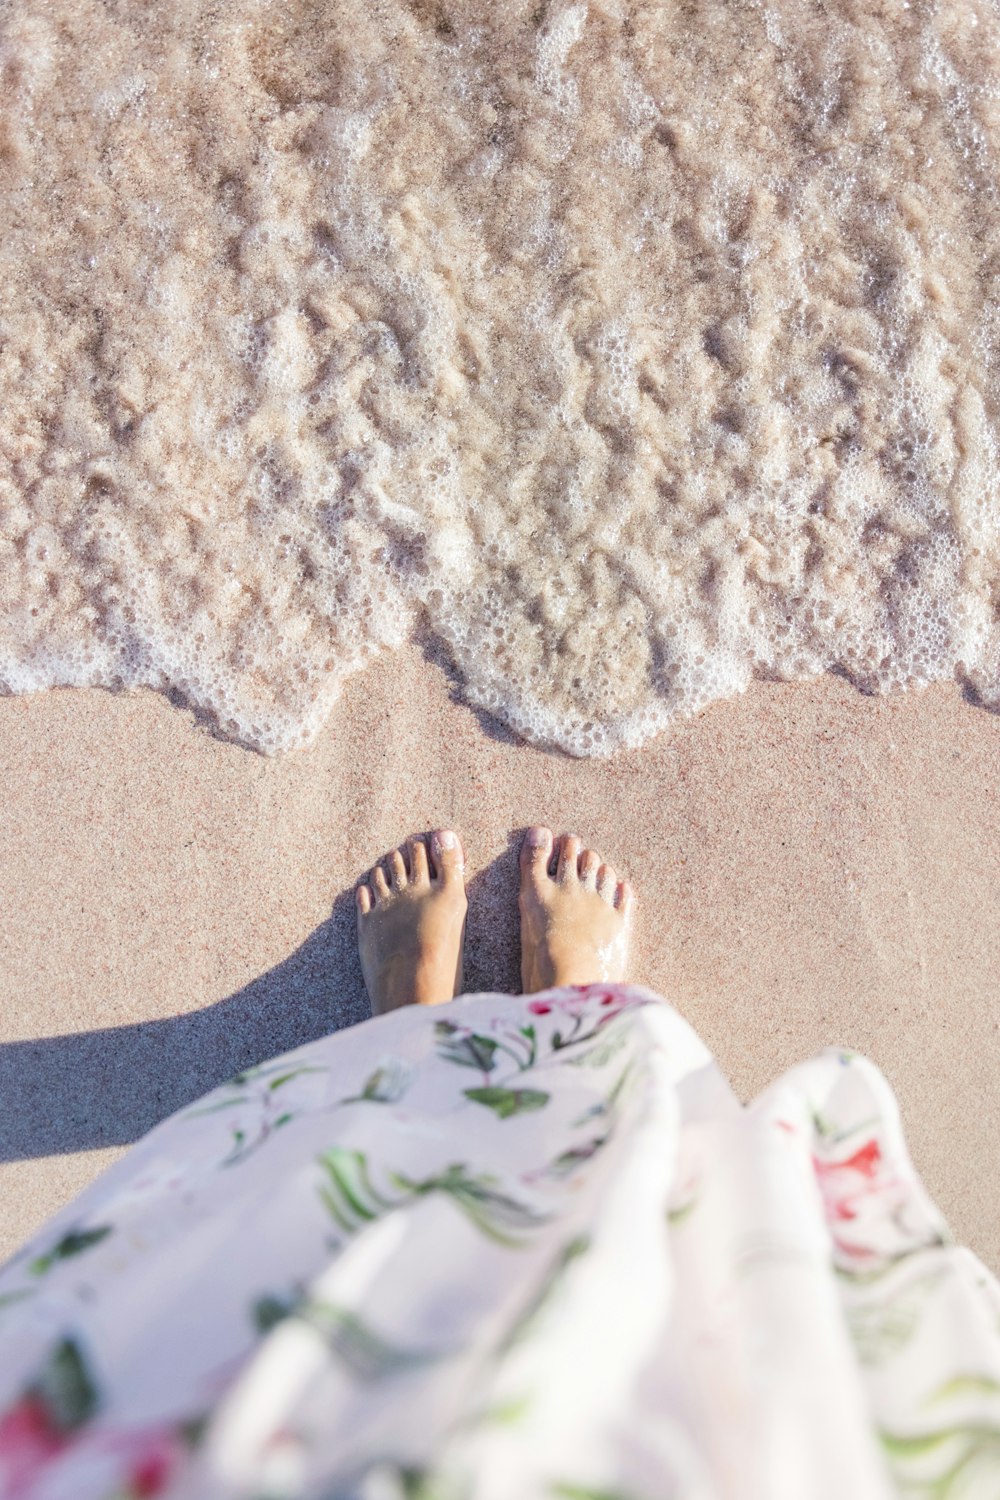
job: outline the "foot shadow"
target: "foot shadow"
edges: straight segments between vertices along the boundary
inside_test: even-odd
[[[317,1038],[368,1018],[370,1011],[357,956],[353,889],[339,895],[329,916],[290,957],[222,1001],[187,1015],[65,1036],[0,1045],[0,1162],[96,1149],[133,1142],[166,1117],[241,1070]]]
[[[164,1119],[240,1071],[296,1047],[371,1017],[357,953],[354,889],[338,896],[329,916],[290,957],[222,1001],[187,1015],[76,1034],[0,1045],[0,1163],[130,1144]],[[517,853],[522,834],[512,833],[507,851],[468,882],[469,916],[465,971],[465,991],[491,990],[514,994],[520,990],[517,903]]]
[[[519,852],[525,829],[510,832],[506,851],[467,881],[468,912],[464,983],[466,993],[489,991],[505,994],[521,993],[519,918],[517,900],[519,877]]]

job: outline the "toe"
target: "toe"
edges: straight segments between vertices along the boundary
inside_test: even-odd
[[[527,829],[520,851],[520,862],[523,880],[532,882],[540,885],[548,879],[548,866],[552,851],[553,841],[551,830],[543,826],[534,826]]]
[[[413,837],[408,842],[409,864],[409,882],[413,885],[425,886],[429,880],[429,868],[426,842],[421,838]]]
[[[597,888],[599,893],[609,904],[613,904],[617,881],[617,877],[613,868],[606,864],[600,864],[597,876]]]
[[[405,863],[402,853],[399,849],[395,849],[387,856],[386,863],[388,870],[390,884],[393,890],[401,890],[405,888],[407,883],[407,872]]]
[[[373,899],[372,894],[367,884],[362,883],[357,889],[356,894],[356,902],[358,910],[362,915],[366,914],[372,909],[373,903]]]
[[[567,835],[562,838],[560,845],[557,873],[557,879],[562,883],[576,880],[578,872],[578,863],[582,847],[581,839],[572,835]]]
[[[462,879],[464,867],[464,855],[458,835],[452,830],[436,830],[431,837],[431,849],[438,877],[445,882]]]
[[[391,894],[389,884],[384,871],[381,866],[375,866],[369,878],[374,895],[376,904],[387,902]]]
[[[594,851],[586,848],[579,858],[579,877],[583,885],[590,890],[596,890],[597,882],[597,875],[600,864],[600,856]]]
[[[617,909],[627,916],[631,914],[635,903],[635,894],[634,889],[629,881],[625,880],[617,884],[614,903]]]

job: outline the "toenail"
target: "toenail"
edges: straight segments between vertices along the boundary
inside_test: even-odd
[[[447,830],[437,833],[437,840],[441,848],[448,849],[454,849],[457,845],[457,838],[454,832]]]
[[[536,848],[541,848],[547,843],[548,839],[546,830],[541,828],[536,827],[528,829],[527,840],[529,847]]]

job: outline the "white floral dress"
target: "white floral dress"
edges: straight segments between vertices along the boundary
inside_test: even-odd
[[[715,1500],[963,1500],[1000,1497],[1000,1287],[971,1252],[955,1245],[910,1164],[891,1087],[865,1057],[832,1048],[786,1073],[749,1107],[740,1106],[698,1036],[667,1003],[641,988],[591,986],[522,997],[475,994],[438,1009],[408,1008],[321,1040],[241,1075],[152,1131],[0,1271],[0,1500]]]

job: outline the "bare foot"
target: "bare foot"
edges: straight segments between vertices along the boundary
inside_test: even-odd
[[[633,889],[575,836],[564,836],[555,842],[549,829],[535,826],[527,831],[522,847],[519,903],[521,916],[522,982],[525,994],[552,986],[626,979],[635,900]],[[553,855],[558,859],[554,876],[548,872]]]
[[[419,836],[408,839],[404,850],[396,849],[371,871],[356,893],[359,947],[363,976],[375,1016],[407,1004],[434,1005],[449,1002],[461,989],[465,918],[467,906],[464,882],[464,855],[457,833],[440,829],[427,840]]]

